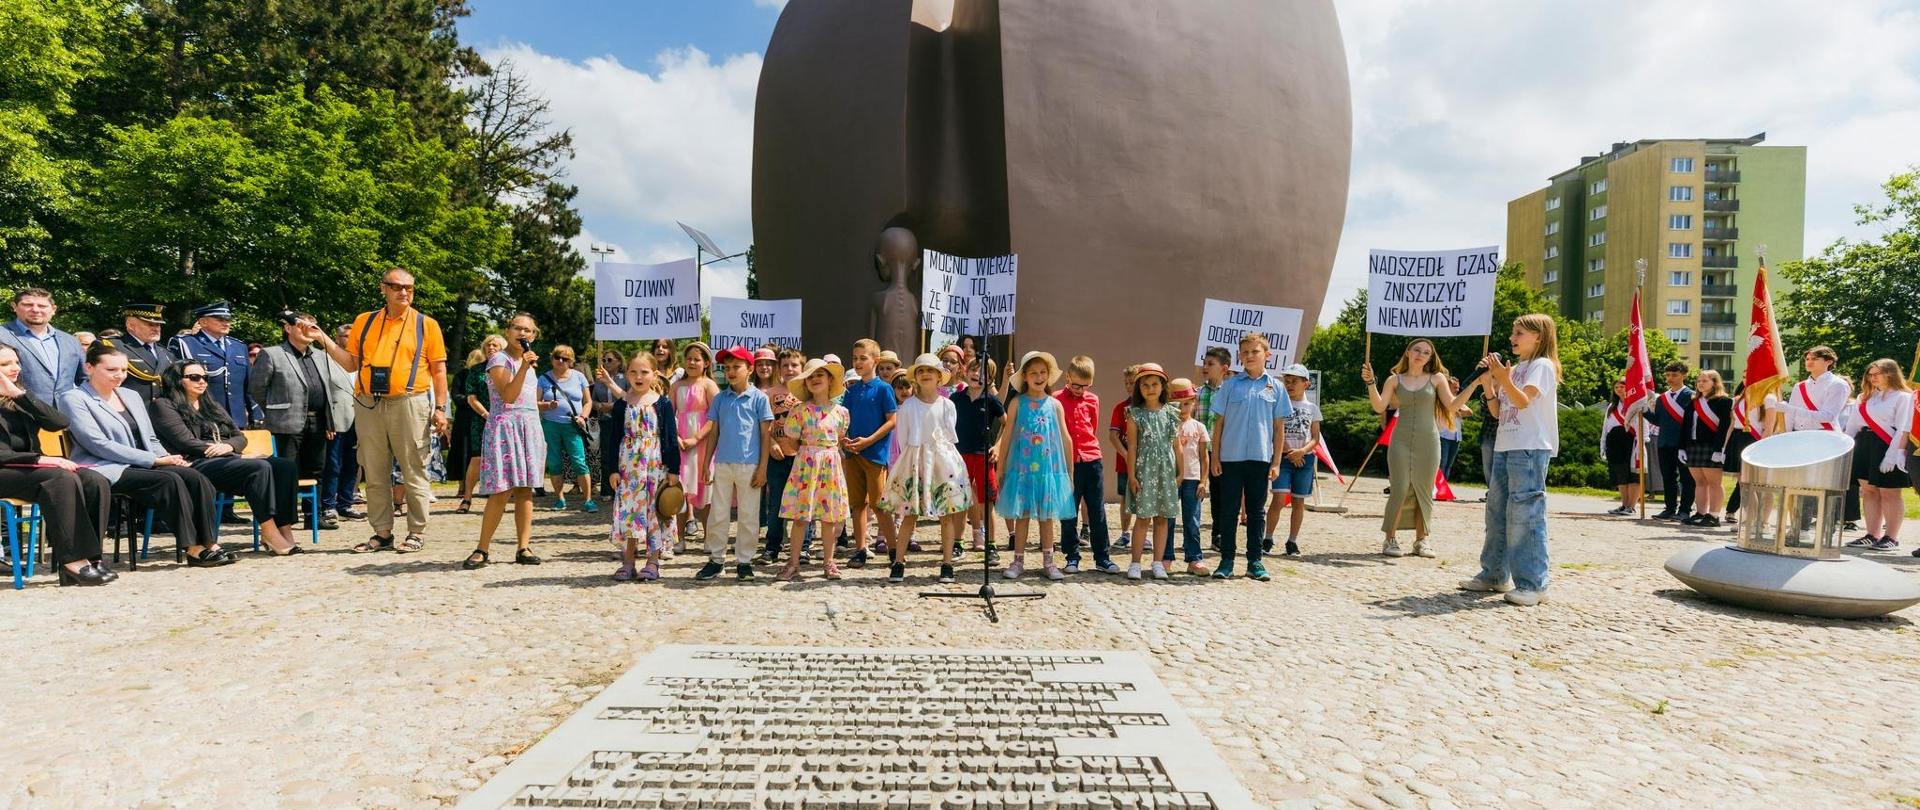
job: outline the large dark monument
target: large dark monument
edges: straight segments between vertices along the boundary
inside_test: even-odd
[[[909,228],[920,246],[966,257],[1020,253],[1018,345],[1067,356],[1086,352],[1101,362],[1103,396],[1118,397],[1118,365],[1151,360],[1179,370],[1190,365],[1204,297],[1302,308],[1309,330],[1320,310],[1346,207],[1351,120],[1347,73],[1337,20],[1327,0],[793,0],[780,16],[763,65],[756,106],[753,182],[754,237],[762,295],[806,298],[806,346],[811,353],[844,352],[877,323],[874,308],[887,284],[876,270],[883,230]],[[906,287],[918,298],[917,265]],[[918,347],[887,345],[905,356]]]

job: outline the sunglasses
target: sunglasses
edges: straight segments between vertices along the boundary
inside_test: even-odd
[[[195,382],[204,382],[208,380],[208,375],[204,374],[192,374],[191,373],[182,375],[183,380]]]
[[[382,285],[388,289],[400,292],[412,293],[415,289],[415,285],[407,284],[400,284],[389,282],[382,282]]]
[[[552,361],[557,361],[572,362],[574,358],[566,355],[555,354],[551,356]]]

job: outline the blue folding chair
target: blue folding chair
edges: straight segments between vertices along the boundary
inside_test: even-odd
[[[306,504],[302,508],[307,509],[307,521],[310,528],[312,544],[318,544],[320,536],[320,488],[318,479],[303,478],[298,480],[297,503]],[[274,455],[278,455],[278,437],[265,430],[252,429],[243,431],[249,446],[272,447]],[[258,541],[256,525],[256,551]]]
[[[37,560],[39,527],[44,522],[37,503],[13,498],[0,498],[0,520],[4,520],[8,551],[11,564],[14,590],[24,589],[24,577],[33,575]],[[27,546],[24,558],[20,541],[22,528],[26,529]]]

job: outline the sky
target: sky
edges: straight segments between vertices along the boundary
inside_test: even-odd
[[[1920,3],[1915,0],[1700,0],[1683,4],[1631,0],[1606,7],[1523,0],[1335,0],[1348,60],[1353,106],[1353,155],[1347,216],[1321,320],[1328,321],[1364,282],[1369,248],[1438,249],[1504,244],[1506,203],[1617,141],[1670,137],[1742,137],[1765,131],[1768,144],[1808,147],[1806,246],[1811,254],[1838,238],[1871,237],[1876,231],[1855,226],[1854,204],[1875,202],[1886,177],[1920,164]],[[675,220],[706,230],[724,250],[741,251],[751,242],[750,193],[753,102],[762,57],[785,0],[471,0],[472,15],[460,22],[461,38],[493,63],[510,62],[549,98],[555,126],[572,130],[577,151],[569,169],[586,229],[577,246],[613,247],[613,261],[658,262],[690,257],[694,248]],[[738,260],[711,266],[705,295],[743,295],[744,263]]]

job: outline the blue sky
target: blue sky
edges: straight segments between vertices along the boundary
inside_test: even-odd
[[[1840,237],[1871,236],[1854,224],[1853,204],[1879,200],[1879,183],[1920,160],[1920,4],[1912,0],[1697,0],[1686,4],[1625,0],[1602,15],[1569,15],[1570,5],[1522,0],[1334,0],[1347,53],[1354,114],[1349,208],[1322,318],[1330,318],[1363,282],[1368,248],[1440,249],[1505,243],[1505,204],[1613,142],[1653,137],[1739,137],[1764,130],[1770,144],[1808,147],[1806,243],[1810,254]],[[496,64],[510,62],[550,99],[555,124],[573,130],[577,153],[570,167],[587,229],[577,246],[613,245],[617,260],[652,262],[691,257],[693,247],[672,223],[678,219],[707,230],[725,249],[741,250],[751,241],[750,184],[753,100],[763,52],[785,0],[473,0],[473,14],[459,25],[463,39]],[[707,296],[743,294],[745,269],[738,261],[712,268],[704,283]]]

